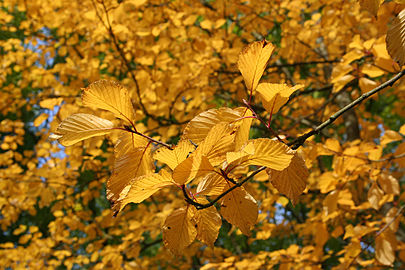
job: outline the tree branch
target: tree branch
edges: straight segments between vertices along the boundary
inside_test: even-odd
[[[242,186],[245,183],[251,179],[256,175],[262,171],[266,169],[267,168],[263,166],[258,169],[251,174],[242,181],[229,188],[229,189],[222,193],[217,197],[209,203],[205,204],[201,204],[193,200],[188,196],[187,191],[185,185],[182,185],[181,188],[186,201],[187,202],[192,205],[196,207],[197,210],[199,210],[207,208],[212,206],[221,199],[229,193],[235,189]]]
[[[288,144],[293,150],[295,150],[302,146],[305,141],[310,137],[316,134],[319,134],[320,131],[331,124],[344,113],[349,110],[358,105],[363,101],[378,92],[384,89],[389,86],[391,86],[403,76],[405,75],[405,70],[403,70],[392,78],[379,86],[368,92],[362,95],[358,98],[331,116],[327,120],[317,127],[309,132],[304,134]]]

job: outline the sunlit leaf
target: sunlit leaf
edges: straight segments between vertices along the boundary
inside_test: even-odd
[[[396,239],[395,234],[389,231],[384,231],[384,232],[377,236],[375,246],[376,259],[382,264],[384,265],[388,265],[392,266],[395,260],[395,251],[397,243]]]
[[[119,202],[121,202],[120,211],[129,203],[139,203],[148,198],[153,194],[162,188],[173,185],[173,182],[170,174],[162,170],[159,174],[155,173],[138,177],[132,180],[130,184],[125,187],[120,194]]]
[[[258,214],[258,208],[256,200],[248,193],[242,188],[237,188],[225,195],[221,201],[221,209],[220,213],[228,222],[238,227],[244,234],[249,236],[251,232],[250,232],[257,220]]]
[[[103,109],[112,112],[115,116],[126,121],[126,122],[133,125],[135,118],[135,113],[128,90],[119,84],[115,82],[102,80],[90,84],[87,88],[83,89],[82,97],[83,105],[101,109]]]
[[[194,155],[196,156],[189,157],[182,162],[173,170],[173,174],[172,176],[175,182],[180,185],[188,183],[195,178],[208,173],[214,171],[214,167],[211,164],[206,156]]]
[[[223,176],[218,173],[214,172],[207,174],[199,183],[196,190],[196,193],[202,195],[212,196],[216,195],[220,195],[223,191],[227,182],[226,181]]]
[[[194,213],[191,209],[191,207],[187,207],[185,208],[181,208],[172,212],[166,219],[162,229],[163,235],[163,242],[166,247],[170,249],[171,252],[179,256],[183,250],[189,245],[193,242],[197,235],[197,230],[193,219]]]
[[[178,144],[173,150],[166,148],[163,147],[157,150],[154,155],[154,158],[164,163],[170,167],[173,170],[182,162],[195,150],[195,146],[191,144],[188,140],[183,140],[178,143]]]
[[[297,90],[303,87],[303,85],[297,85],[293,87],[290,87],[285,84],[262,83],[258,85],[257,90],[260,94],[261,99],[264,107],[266,111],[272,114],[277,113],[281,106],[285,104],[288,100],[291,94]]]
[[[391,57],[396,61],[398,61],[401,66],[405,63],[405,35],[402,34],[405,30],[405,9],[403,9],[394,19],[392,23],[387,32],[386,40],[387,46],[387,50]]]
[[[238,67],[244,79],[247,88],[251,91],[255,90],[262,75],[266,67],[268,61],[274,49],[273,45],[265,40],[261,41],[252,43],[243,49],[239,56]]]
[[[65,146],[69,146],[74,144],[82,140],[92,137],[107,134],[111,132],[114,127],[113,123],[105,119],[89,114],[84,114],[81,113],[72,115],[60,123],[60,124],[55,132],[54,136],[50,137],[57,139],[61,144]]]
[[[296,202],[299,196],[304,190],[306,186],[307,180],[309,173],[307,169],[304,161],[302,157],[295,153],[288,167],[281,171],[277,170],[269,169],[267,171],[270,177],[270,180],[273,186],[281,193],[285,195],[294,203]]]
[[[126,154],[118,157],[115,161],[114,164],[113,172],[107,183],[107,197],[110,201],[114,210],[117,211],[121,208],[120,206],[121,202],[118,200],[122,191],[126,186],[131,184],[131,180],[143,175],[147,175],[153,173],[153,168],[151,159],[150,154],[150,147],[140,147],[133,149]]]
[[[294,151],[290,150],[285,144],[272,140],[263,138],[259,139],[250,140],[246,147],[250,148],[252,143],[255,150],[253,154],[249,154],[253,150],[245,151],[242,149],[240,154],[236,153],[231,153],[227,154],[228,161],[229,165],[228,167],[233,168],[239,165],[250,165],[265,166],[272,169],[277,170],[282,170],[288,167],[294,155]],[[239,159],[236,155],[240,155]]]
[[[239,108],[234,110],[229,108],[224,107],[217,109],[212,109],[201,113],[192,119],[187,125],[183,132],[182,139],[185,140],[189,139],[196,144],[200,144],[204,140],[208,133],[216,124],[221,123],[232,123],[237,119],[241,118],[246,110],[245,108]]]
[[[221,217],[214,206],[196,211],[194,218],[197,226],[197,234],[196,238],[207,245],[213,247],[214,243],[218,236],[220,228],[222,224],[222,220]],[[208,201],[200,198],[198,201],[200,203],[208,203]]]

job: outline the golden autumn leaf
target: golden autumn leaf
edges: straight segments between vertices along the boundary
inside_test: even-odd
[[[386,41],[387,46],[387,50],[390,56],[402,66],[405,62],[405,36],[402,34],[405,30],[405,8],[393,19],[393,21],[387,32]]]
[[[174,184],[170,174],[164,170],[160,170],[159,174],[155,173],[141,176],[136,178],[132,180],[130,184],[125,187],[120,194],[120,199],[119,197],[120,205],[120,211],[129,203],[139,203],[148,198],[152,195],[159,190],[164,187],[170,186]]]
[[[197,231],[195,222],[193,218],[194,216],[194,212],[189,205],[188,207],[178,209],[174,211],[167,217],[163,226],[162,232],[163,236],[163,242],[166,247],[169,248],[172,253],[176,255],[180,255],[183,250],[189,245],[193,242],[197,235]]]
[[[299,196],[305,189],[309,173],[306,167],[305,162],[301,156],[296,152],[295,152],[291,162],[288,167],[281,171],[277,170],[269,169],[267,171],[270,177],[270,180],[272,184],[278,191],[286,196],[294,203],[296,202]]]
[[[153,156],[155,159],[164,163],[170,167],[173,170],[181,163],[195,150],[195,146],[191,144],[188,140],[181,140],[178,144],[173,150],[166,148],[161,148],[156,151]]]
[[[223,191],[227,182],[222,175],[216,172],[212,172],[208,174],[199,182],[199,183],[196,190],[196,193],[200,195],[212,196],[216,195],[220,195]]]
[[[186,126],[183,132],[182,140],[190,139],[194,144],[200,144],[205,138],[211,129],[216,125],[220,123],[231,123],[238,119],[242,117],[246,110],[246,108],[242,108],[232,109],[224,107],[217,109],[211,109],[207,111],[201,113],[193,118]]]
[[[378,186],[376,182],[373,182],[368,192],[368,200],[370,204],[373,208],[377,210],[379,209],[381,205],[380,202],[383,197],[384,193]]]
[[[249,91],[255,90],[262,75],[266,67],[268,61],[274,49],[273,45],[265,40],[261,41],[252,43],[245,47],[239,55],[238,63],[238,67],[244,79],[246,86]]]
[[[221,217],[214,206],[212,206],[207,208],[196,211],[194,217],[197,227],[197,234],[196,238],[205,244],[209,246],[213,247],[219,233],[219,230],[222,224],[222,220]],[[198,198],[198,203],[208,203],[207,199]]]
[[[122,86],[118,83],[104,80],[100,80],[95,82],[91,84],[86,88],[83,89],[82,97],[83,105],[106,110],[111,112],[117,117],[125,121],[130,124],[133,124],[135,119],[135,113],[128,90]]]
[[[396,237],[394,233],[388,230],[386,230],[379,235],[377,236],[375,246],[376,259],[382,264],[384,265],[388,265],[392,266],[395,260],[395,251],[397,243]]]
[[[240,117],[246,117],[243,119],[238,121],[237,124],[239,124],[235,137],[235,150],[239,150],[242,146],[246,144],[246,143],[249,139],[249,135],[251,126],[253,119],[254,118],[249,118],[253,115],[251,111],[246,109],[247,108],[237,108],[236,111],[240,112]]]
[[[397,179],[391,175],[385,173],[381,173],[378,177],[377,183],[385,193],[386,194],[390,194],[399,195],[400,193],[400,186]]]
[[[131,183],[131,180],[143,175],[147,175],[153,173],[153,168],[150,151],[150,147],[138,147],[140,148],[135,148],[128,152],[127,154],[117,157],[114,163],[113,173],[112,174],[107,182],[107,198],[112,204],[113,209],[117,210],[121,208],[120,206],[121,202],[118,200],[122,191],[125,187]]]
[[[250,148],[252,143],[254,150],[254,154],[249,154],[253,150],[249,149],[247,152],[242,149],[241,154],[233,153],[228,153],[227,157],[229,165],[228,167],[233,168],[239,165],[250,165],[265,166],[272,169],[277,170],[283,170],[288,167],[293,157],[295,152],[290,149],[284,144],[280,142],[265,138],[250,140],[246,147]]]
[[[126,154],[136,148],[142,147],[146,147],[149,142],[147,139],[139,135],[135,134],[131,132],[125,132],[127,131],[123,132],[120,132],[118,139],[114,147],[115,158],[116,157],[117,158]]]
[[[78,114],[74,114],[62,121],[56,130],[54,134],[49,137],[52,139],[57,139],[61,144],[65,146],[69,146],[74,144],[82,140],[92,137],[107,134],[113,130],[114,126],[112,122],[108,120],[89,114],[84,114],[80,113]]]
[[[247,192],[243,188],[239,187],[225,195],[221,201],[221,209],[220,213],[227,221],[233,225],[237,226],[241,230],[243,234],[249,236],[251,230],[255,224],[257,220],[258,214],[258,208],[256,200]],[[227,189],[230,187],[226,187],[226,191]]]
[[[206,156],[195,155],[190,157],[189,157],[182,162],[174,168],[172,176],[174,181],[179,185],[187,184],[188,183],[195,178],[206,174],[215,170]]]
[[[43,113],[41,114],[34,120],[33,125],[36,127],[40,126],[48,117],[48,114],[47,113]]]
[[[281,106],[285,104],[288,100],[291,94],[297,90],[302,88],[304,85],[297,85],[293,87],[290,87],[285,84],[262,83],[258,85],[257,90],[260,94],[263,105],[267,112],[271,114],[277,113]]]
[[[220,164],[224,161],[226,157],[226,153],[235,149],[234,141],[235,139],[235,133],[233,128],[227,123],[219,123],[212,128],[208,133],[206,137],[202,143],[196,148],[195,155],[206,156],[212,165],[216,166]]]

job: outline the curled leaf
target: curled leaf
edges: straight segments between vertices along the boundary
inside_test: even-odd
[[[60,123],[54,135],[51,135],[50,139],[57,139],[61,144],[65,146],[69,146],[74,144],[82,140],[92,137],[107,134],[113,130],[114,126],[112,122],[108,120],[89,114],[84,114],[80,113],[78,114],[74,114],[69,117]]]

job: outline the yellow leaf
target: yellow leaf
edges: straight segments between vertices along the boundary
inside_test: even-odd
[[[399,195],[400,193],[400,187],[397,179],[391,175],[389,175],[385,173],[381,173],[378,178],[378,181],[377,179],[378,184],[385,193],[386,194],[390,194]]]
[[[114,147],[115,158],[116,157],[117,158],[126,154],[136,148],[142,147],[146,147],[149,142],[147,139],[139,135],[130,132],[122,131],[124,132],[120,132],[118,139]]]
[[[46,99],[39,102],[39,105],[43,108],[50,109],[48,110],[53,110],[54,108],[54,106],[58,105],[58,106],[62,103],[63,99],[64,98],[49,98],[51,99]]]
[[[196,190],[196,193],[200,195],[212,196],[216,195],[220,195],[223,191],[227,182],[223,177],[223,176],[218,173],[214,172],[207,174],[199,183]]]
[[[235,133],[233,128],[227,123],[219,123],[212,128],[207,135],[203,142],[197,147],[195,155],[206,156],[212,165],[216,166],[220,164],[224,161],[226,157],[226,153],[235,149],[235,145],[234,143],[235,137]]]
[[[138,147],[140,148],[135,148],[128,152],[127,154],[117,157],[114,163],[114,167],[113,172],[107,183],[107,198],[111,203],[116,215],[120,207],[121,202],[118,200],[123,189],[128,185],[132,182],[130,181],[140,176],[149,174],[153,173],[152,160],[150,156],[150,151],[149,147]]]
[[[187,125],[183,132],[182,140],[186,140],[188,139],[197,144],[201,143],[205,138],[210,130],[218,123],[230,123],[241,117],[246,109],[238,108],[234,110],[224,107],[217,109],[212,109],[201,113],[192,119]]]
[[[105,119],[89,114],[84,114],[80,113],[78,114],[74,114],[69,117],[61,122],[51,139],[58,139],[59,143],[65,146],[69,146],[74,144],[82,140],[92,137],[107,134],[111,132],[114,127],[113,123]]]
[[[197,225],[197,234],[196,238],[207,245],[213,247],[219,233],[219,230],[222,224],[222,220],[221,217],[214,206],[196,211],[194,218]],[[197,201],[200,203],[209,203],[206,199],[199,198]]]
[[[384,146],[388,144],[389,143],[396,141],[402,140],[402,136],[399,133],[392,130],[386,130],[380,140],[381,145]]]
[[[399,145],[398,146],[395,152],[396,157],[397,156],[405,154],[405,142],[404,142]],[[397,158],[394,160],[401,168],[405,168],[405,157],[403,156],[401,158]]]
[[[44,113],[41,114],[34,120],[33,125],[36,127],[40,126],[48,117],[48,114]]]
[[[280,142],[265,138],[250,140],[246,147],[252,147],[248,144],[252,143],[254,147],[254,154],[248,154],[242,153],[240,158],[234,160],[236,154],[233,153],[226,156],[230,158],[228,162],[229,164],[228,168],[233,168],[238,165],[250,165],[265,166],[271,169],[277,170],[281,171],[288,167],[294,155],[295,151],[290,150],[286,145]],[[243,152],[244,148],[240,151]],[[246,152],[252,152],[250,150]]]
[[[163,147],[157,150],[154,155],[154,158],[164,163],[170,167],[173,170],[191,154],[195,149],[195,147],[187,140],[183,140],[178,143],[178,145],[172,150],[171,150],[167,148],[163,148]]]
[[[249,91],[253,91],[255,90],[262,75],[266,67],[268,61],[274,49],[273,45],[265,40],[261,41],[252,43],[245,47],[239,55],[238,63],[238,67],[244,79],[246,85]]]
[[[405,136],[405,124],[401,126],[399,132],[400,133]]]
[[[213,167],[206,156],[195,155],[190,157],[189,157],[182,162],[177,166],[175,168],[172,175],[173,179],[177,184],[182,185],[188,183],[195,178],[206,174],[215,171]]]
[[[285,195],[294,203],[296,202],[299,196],[305,189],[309,173],[306,167],[305,162],[302,157],[295,153],[288,167],[281,171],[268,169],[267,171],[270,177],[270,180],[273,186],[281,193]]]
[[[297,85],[293,87],[289,87],[285,84],[262,83],[258,85],[257,90],[260,94],[263,105],[267,112],[271,114],[277,113],[281,106],[285,104],[288,100],[291,94],[297,90],[303,87],[303,85]]]
[[[245,235],[249,236],[251,230],[255,224],[257,220],[258,214],[258,208],[256,200],[248,193],[243,189],[243,188],[239,187],[225,195],[221,201],[221,214],[227,221],[233,225],[237,226]],[[227,186],[224,190],[225,191],[231,186]]]
[[[394,19],[392,23],[387,32],[386,41],[387,46],[387,50],[390,56],[402,66],[405,62],[405,36],[402,34],[405,30],[405,9],[403,9]]]
[[[384,232],[377,236],[375,246],[376,258],[380,263],[384,265],[388,265],[392,266],[395,260],[395,252],[397,244],[396,238],[394,233],[386,230]]]
[[[374,81],[364,77],[363,77],[359,79],[359,86],[363,94],[370,91],[376,87],[377,87],[378,83]]]
[[[238,121],[238,124],[240,124],[235,136],[235,149],[238,150],[248,141],[249,137],[250,129],[253,119],[254,118],[245,118],[243,119]],[[252,112],[242,107],[243,108],[238,108],[234,110],[240,112],[240,117],[248,117],[252,116]]]
[[[333,87],[333,91],[331,92],[335,93],[339,91],[355,78],[353,75],[349,74],[348,74],[339,78],[339,80],[336,80]]]
[[[373,182],[368,192],[368,200],[370,204],[374,209],[378,210],[381,207],[380,202],[383,197],[384,193],[378,186],[376,182]]]
[[[168,186],[173,185],[173,182],[169,173],[163,170],[161,170],[158,175],[157,173],[141,176],[136,178],[131,181],[131,184],[127,185],[123,190],[120,195],[119,201],[121,202],[120,211],[129,203],[139,203],[148,198],[153,194],[162,188]]]
[[[115,82],[102,80],[90,84],[87,88],[83,89],[82,97],[83,105],[103,109],[111,112],[117,117],[124,120],[130,124],[133,124],[135,119],[135,112],[133,108],[130,96],[127,89]]]
[[[185,208],[181,208],[171,213],[166,219],[162,229],[163,237],[163,242],[166,247],[170,249],[171,252],[179,256],[183,250],[189,245],[193,242],[197,235],[197,230],[193,218],[194,214],[190,207]]]
[[[372,14],[373,16],[377,16],[377,12],[380,6],[383,1],[384,0],[360,0],[360,2],[361,8],[366,10]]]
[[[379,68],[373,65],[366,63],[361,67],[360,71],[365,74],[372,78],[374,77],[378,77],[379,76],[384,75],[385,72]]]

